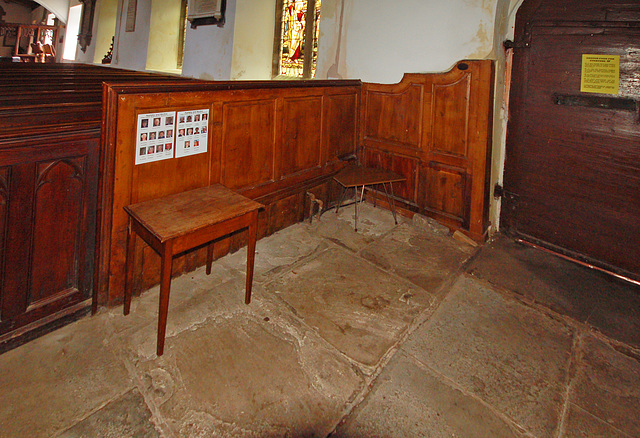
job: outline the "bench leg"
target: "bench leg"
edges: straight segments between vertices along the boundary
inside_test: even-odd
[[[257,236],[257,224],[258,212],[256,211],[252,213],[253,217],[248,229],[247,265],[246,282],[245,304],[250,304],[252,286],[256,244]]]
[[[206,273],[206,275],[210,275],[212,267],[212,265],[214,254],[214,242],[208,243],[207,250]]]
[[[158,332],[157,333],[157,356],[161,356],[163,354],[167,320],[170,290],[172,261],[173,255],[171,242],[168,242],[165,246],[163,253],[161,255],[161,281],[159,305]]]
[[[127,316],[130,312],[131,303],[133,292],[133,274],[135,262],[136,240],[136,236],[132,229],[131,219],[129,223],[127,234],[126,269],[124,303],[123,313]]]

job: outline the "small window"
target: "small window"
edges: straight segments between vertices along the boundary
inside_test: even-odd
[[[308,79],[315,77],[318,41],[321,0],[277,0],[273,71],[273,77],[280,76]]]

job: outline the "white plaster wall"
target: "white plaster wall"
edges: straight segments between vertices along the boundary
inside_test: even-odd
[[[195,29],[187,28],[182,72],[183,76],[207,80],[230,80],[233,48],[236,0],[227,0],[226,21],[223,27],[213,25],[199,26]]]
[[[128,0],[120,0],[117,11],[114,52],[111,66],[127,69],[144,71],[146,66],[147,51],[150,27],[151,0],[137,0],[137,8],[135,30],[134,32],[126,32],[126,9],[128,4]]]
[[[235,22],[231,74],[231,80],[271,80],[272,66],[272,57],[275,23],[275,0],[236,0]]]
[[[93,62],[100,64],[103,58],[107,53],[111,45],[112,38],[115,34],[117,10],[118,10],[118,0],[98,0],[96,7],[93,32],[93,38],[92,45],[95,45]]]
[[[180,0],[152,0],[152,4],[150,22],[150,30],[146,66],[147,70],[177,73],[181,73],[177,68],[177,61],[179,38],[179,34],[181,26],[180,20],[181,4]]]
[[[492,52],[494,24],[497,0],[386,0],[324,0],[322,5],[317,78],[359,78],[366,82],[397,83],[406,72],[434,72],[447,70],[458,60],[468,58],[484,58]]]

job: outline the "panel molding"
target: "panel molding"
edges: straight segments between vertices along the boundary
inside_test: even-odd
[[[361,136],[362,156],[367,157],[371,151],[381,151],[394,158],[381,163],[384,168],[398,172],[408,179],[397,192],[403,193],[400,204],[409,214],[418,213],[433,217],[453,229],[458,229],[479,242],[486,238],[488,227],[489,194],[488,185],[491,142],[494,68],[492,60],[465,60],[458,62],[449,72],[428,74],[405,74],[399,84],[363,84],[363,105],[361,126],[365,127]],[[399,166],[397,162],[406,161],[409,157],[417,162],[416,170]],[[411,133],[404,137],[394,133],[398,125],[406,131],[410,127]],[[420,89],[420,97],[409,98],[411,91]],[[406,120],[394,126],[393,120]]]

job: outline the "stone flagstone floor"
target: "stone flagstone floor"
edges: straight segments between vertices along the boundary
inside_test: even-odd
[[[124,317],[120,308],[104,308],[95,316],[85,318],[0,356],[0,437],[514,437],[640,437],[640,290],[500,236],[479,249],[456,240],[434,222],[418,217],[394,225],[390,212],[364,205],[357,234],[352,227],[352,208],[326,212],[319,221],[294,225],[258,242],[252,304],[243,305],[245,250],[215,261],[212,275],[206,276],[202,268],[173,280],[165,352],[161,358],[154,356],[158,291],[157,287],[134,299],[130,316]]]

